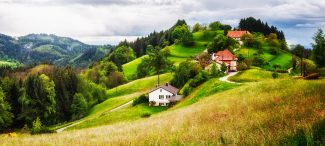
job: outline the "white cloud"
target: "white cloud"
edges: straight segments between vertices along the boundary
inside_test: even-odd
[[[295,31],[299,31],[303,27],[324,27],[325,14],[322,12],[325,8],[325,1],[313,0],[268,0],[264,1],[258,0],[248,0],[244,1],[232,0],[199,0],[101,0],[0,0],[0,33],[17,36],[24,35],[31,33],[47,33],[78,38],[87,43],[97,44],[100,43],[108,43],[115,44],[120,40],[125,38],[134,39],[134,36],[142,36],[146,35],[154,30],[159,31],[163,29],[167,29],[175,23],[177,19],[186,19],[191,25],[197,22],[206,23],[217,20],[231,25],[236,26],[241,18],[252,16],[259,18],[283,29],[291,42],[300,42],[307,43],[305,40],[311,41],[311,35],[295,35]],[[312,34],[315,29],[308,29],[308,34]]]

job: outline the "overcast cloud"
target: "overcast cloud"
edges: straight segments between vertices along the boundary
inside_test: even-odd
[[[0,0],[0,33],[15,36],[25,35],[31,33],[45,33],[71,37],[78,39],[86,43],[93,44],[115,44],[126,38],[132,40],[139,36],[144,36],[155,30],[159,31],[170,27],[179,19],[185,19],[189,24],[193,24],[197,22],[206,23],[217,20],[231,25],[236,26],[241,18],[252,16],[266,21],[284,31],[288,42],[291,44],[299,43],[308,46],[312,43],[312,37],[318,28],[325,28],[325,1],[321,0],[248,0],[243,1],[233,0],[140,0]]]

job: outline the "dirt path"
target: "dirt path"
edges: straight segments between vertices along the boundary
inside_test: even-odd
[[[133,100],[132,100],[128,102],[112,109],[107,112],[101,114],[100,116],[103,116],[101,115],[105,114],[116,111],[122,108],[132,104]],[[82,120],[78,122],[72,124],[61,128],[56,130],[57,133],[63,132],[65,129],[78,125],[86,121],[86,119]],[[96,116],[95,118],[97,118]]]
[[[225,76],[220,78],[219,80],[221,81],[230,83],[235,84],[242,84],[240,83],[239,83],[231,81],[228,80],[229,77],[234,76],[238,73],[240,72],[230,72],[229,74]]]

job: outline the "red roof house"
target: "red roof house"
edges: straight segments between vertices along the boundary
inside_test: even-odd
[[[227,35],[227,36],[236,40],[240,40],[241,37],[245,34],[250,34],[249,31],[229,31]]]
[[[218,51],[217,53],[213,53],[212,60],[214,60],[216,63],[221,64],[225,63],[228,67],[228,70],[231,71],[237,71],[236,65],[237,67],[237,62],[238,58],[231,52],[227,49],[226,49],[222,51]]]

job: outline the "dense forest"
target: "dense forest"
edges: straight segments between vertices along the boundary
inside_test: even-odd
[[[15,62],[26,65],[45,63],[43,62],[54,64],[58,66],[65,66],[69,65],[78,68],[84,68],[88,67],[91,63],[96,62],[102,58],[112,50],[113,46],[107,45],[100,46],[90,45],[85,44],[77,40],[65,37],[61,37],[53,35],[43,34],[31,34],[15,38],[6,35],[0,34],[0,61]]]
[[[241,19],[239,23],[239,27],[238,28],[242,30],[247,30],[251,32],[259,32],[265,35],[265,36],[270,34],[271,33],[275,33],[278,37],[281,40],[285,40],[285,37],[283,31],[278,30],[277,27],[273,26],[269,26],[267,22],[264,23],[264,22],[259,19],[256,19],[252,17],[248,17],[248,18]]]

